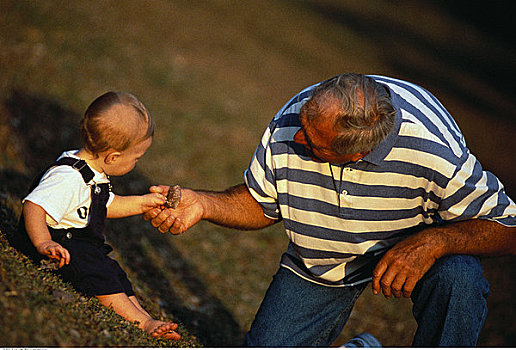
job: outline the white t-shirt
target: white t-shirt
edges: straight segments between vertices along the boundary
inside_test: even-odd
[[[100,173],[90,167],[94,174],[93,179],[86,185],[80,172],[70,166],[63,165],[51,168],[45,173],[37,187],[25,197],[23,201],[30,201],[42,207],[47,214],[46,219],[47,225],[55,229],[80,228],[87,226],[89,217],[89,210],[91,202],[91,185],[110,182],[105,173]],[[65,157],[69,157],[79,159],[76,154],[79,150],[71,150],[63,153],[58,159]],[[106,205],[109,206],[115,197],[114,193],[110,192],[110,196]]]

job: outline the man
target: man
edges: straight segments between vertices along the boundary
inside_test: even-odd
[[[413,346],[475,346],[486,315],[487,282],[483,277],[477,255],[516,254],[516,204],[503,192],[503,186],[493,174],[484,171],[469,150],[455,122],[435,97],[419,86],[392,78],[354,74],[343,74],[303,90],[286,104],[270,123],[244,175],[245,183],[220,192],[193,191],[185,189],[177,210],[152,210],[143,216],[162,232],[181,233],[202,219],[236,229],[257,229],[283,221],[290,243],[247,336],[249,346],[329,346],[345,326],[355,301],[372,278],[372,291],[388,297],[412,297],[418,327]],[[156,192],[166,191],[166,186],[152,188]]]

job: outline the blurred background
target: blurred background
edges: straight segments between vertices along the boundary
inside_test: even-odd
[[[418,83],[436,95],[458,122],[469,147],[485,168],[499,176],[511,198],[516,198],[515,162],[516,130],[515,76],[514,15],[507,8],[508,1],[485,2],[401,0],[340,1],[334,0],[189,1],[185,0],[40,1],[3,0],[0,5],[0,184],[14,204],[22,196],[31,177],[64,150],[79,147],[78,121],[91,100],[110,89],[130,91],[142,100],[156,120],[157,129],[153,145],[132,173],[114,181],[116,193],[144,193],[151,184],[180,184],[189,188],[221,190],[239,183],[266,126],[276,112],[289,98],[305,87],[343,72],[388,75]],[[281,225],[255,232],[238,232],[202,222],[181,236],[162,235],[139,218],[112,221],[106,235],[116,248],[115,252],[140,291],[159,301],[160,307],[180,320],[205,346],[240,345],[275,271],[287,241]],[[336,346],[358,332],[368,331],[378,337],[385,346],[409,346],[416,327],[409,300],[388,300],[372,294],[369,287],[359,300]],[[516,323],[514,319],[514,257],[483,259],[484,271],[491,284],[488,317],[478,343],[482,346],[515,346]]]

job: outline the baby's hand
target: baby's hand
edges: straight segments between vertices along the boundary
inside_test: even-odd
[[[157,208],[161,208],[165,202],[166,201],[166,197],[160,193],[154,193],[152,192],[141,196],[141,200],[142,212],[146,212],[152,209]]]
[[[66,249],[56,242],[51,240],[47,240],[37,245],[37,250],[40,254],[45,255],[52,259],[59,260],[59,268],[63,267],[65,264],[69,264],[70,260],[70,255],[67,249]]]

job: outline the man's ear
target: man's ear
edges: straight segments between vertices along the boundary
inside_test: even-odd
[[[121,154],[120,152],[116,151],[112,151],[107,154],[104,159],[104,162],[109,165],[113,164]]]

